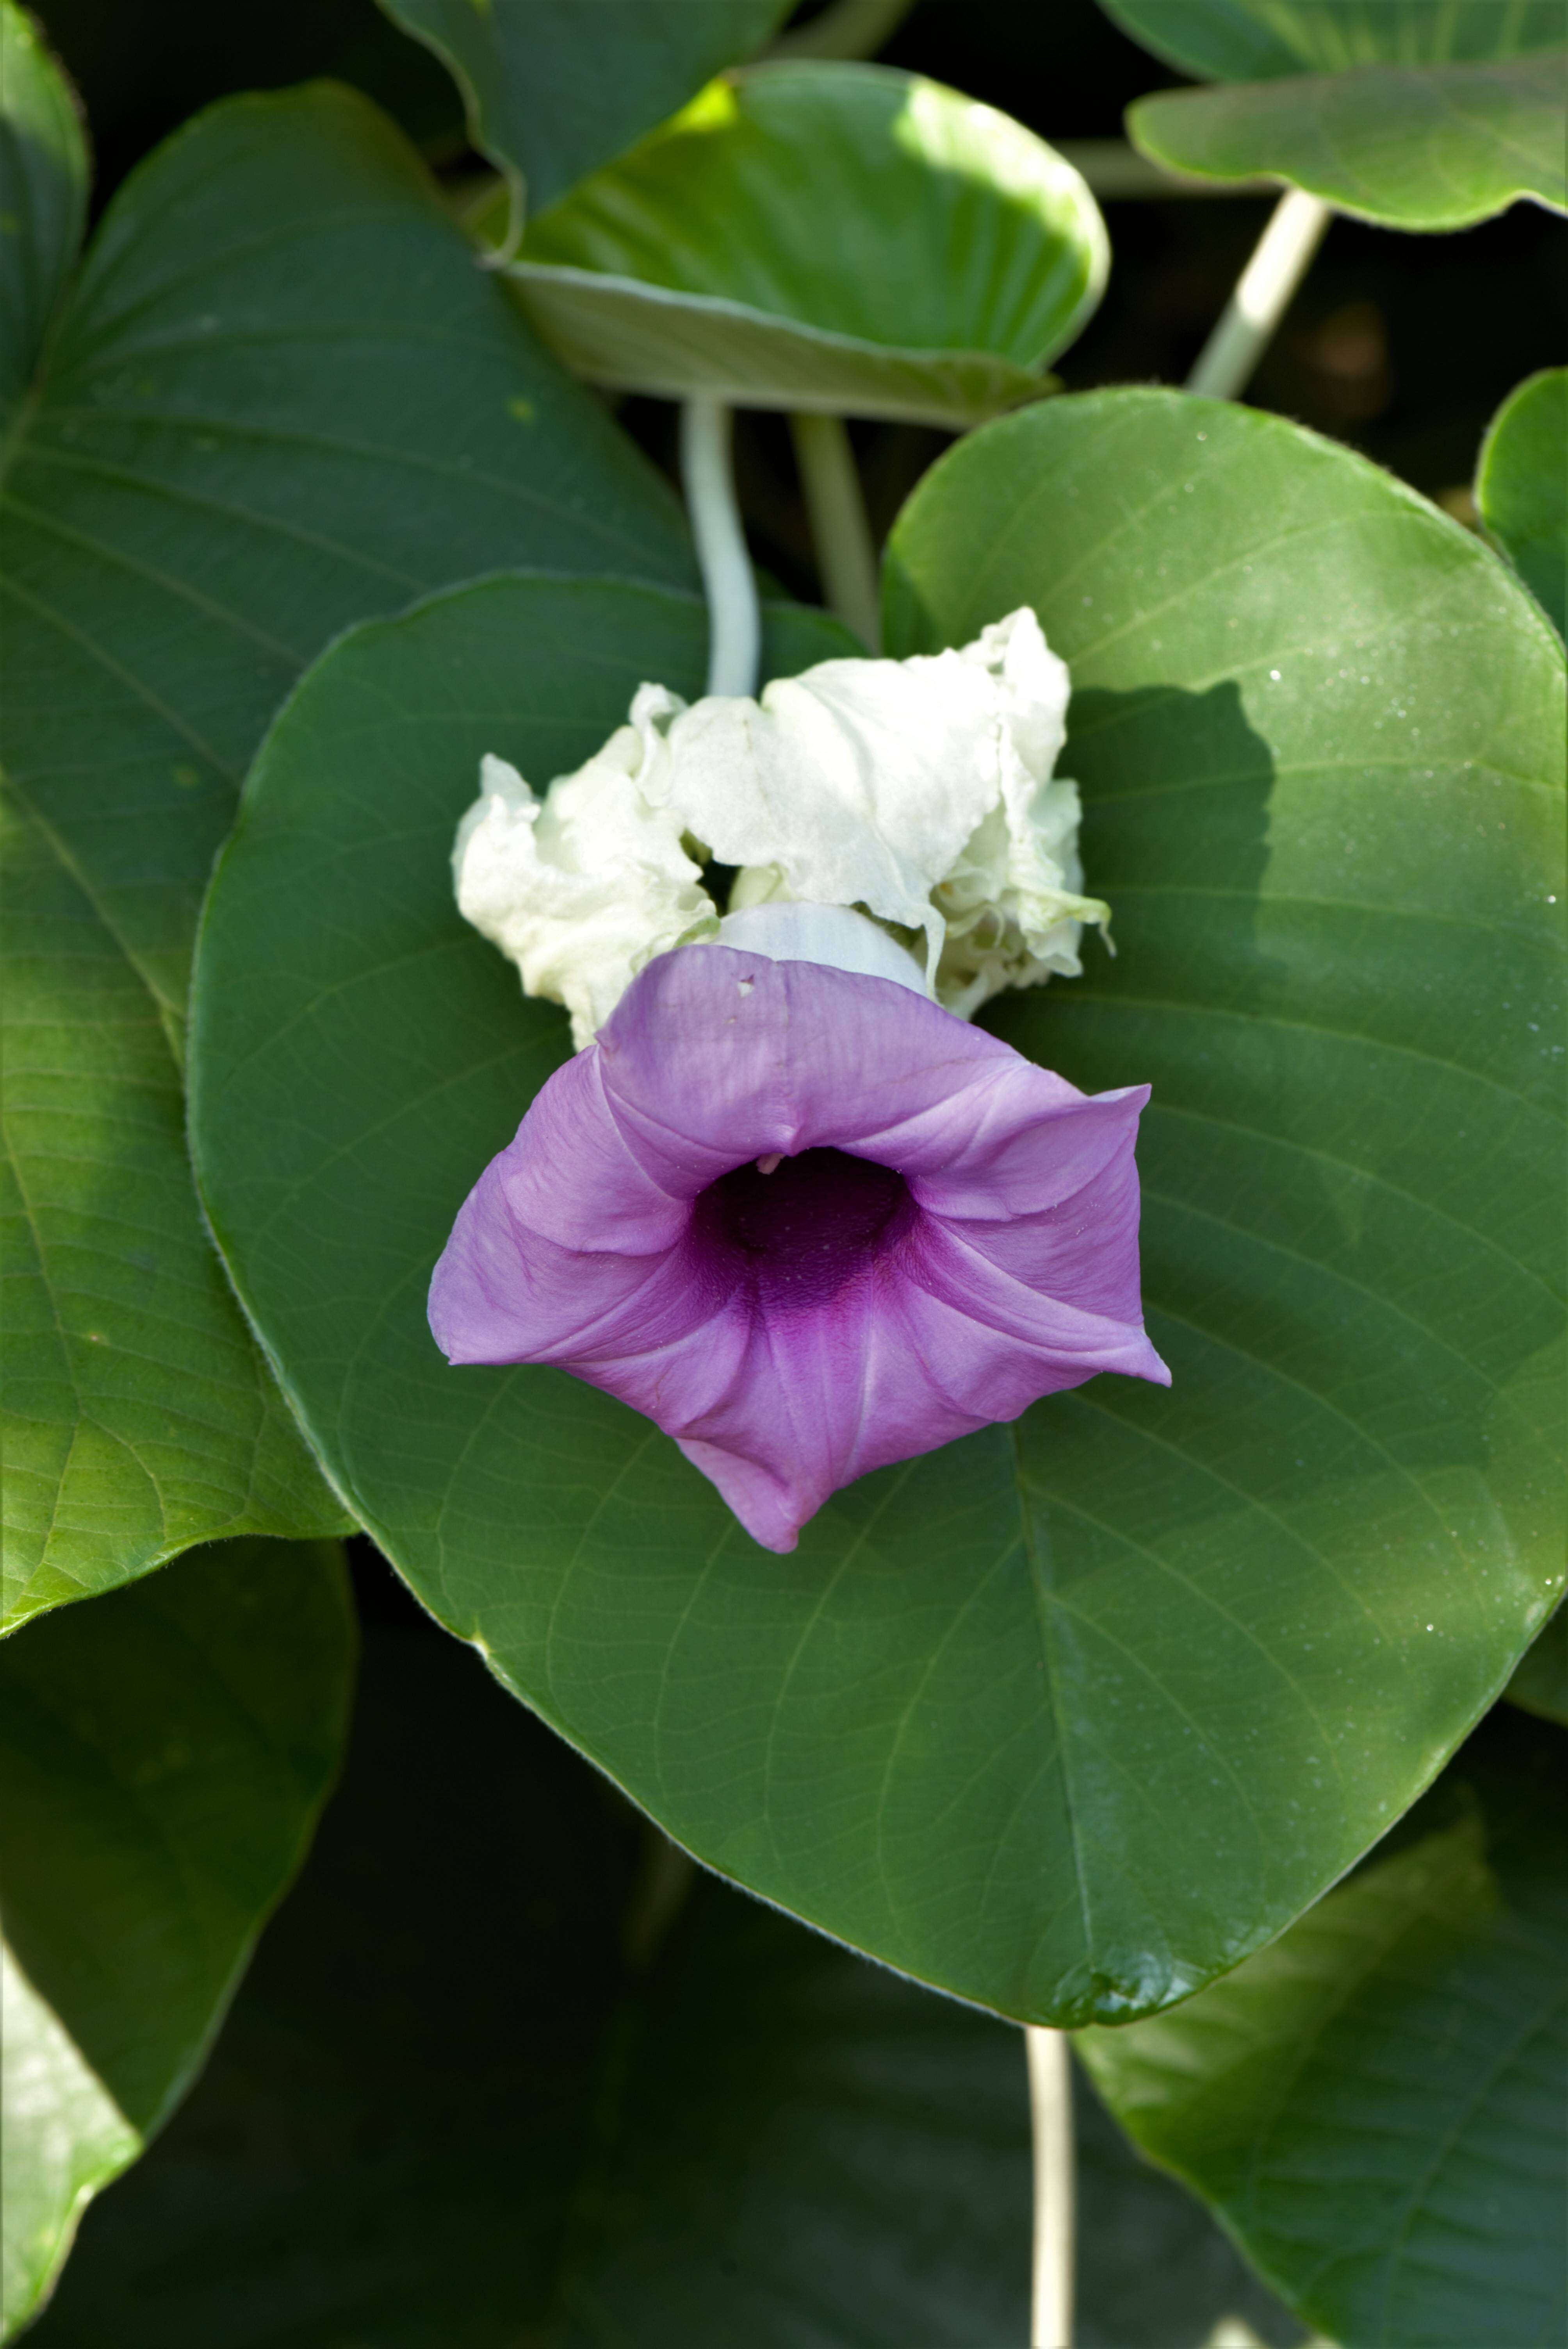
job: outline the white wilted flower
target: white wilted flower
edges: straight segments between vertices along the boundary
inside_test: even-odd
[[[716,915],[690,849],[740,868],[731,908],[783,901],[861,909],[923,944],[927,991],[965,1017],[998,990],[1078,971],[1080,926],[1109,918],[1106,905],[1081,895],[1077,787],[1051,773],[1065,736],[1068,674],[1026,607],[987,627],[971,646],[905,660],[837,659],[768,687],[759,699],[710,696],[689,707],[659,685],[640,688],[627,725],[578,773],[552,783],[543,806],[503,761],[485,761],[486,797],[464,820],[454,858],[460,910],[521,966],[526,990],[568,1004],[577,1043],[587,1042],[638,968]]]
[[[647,802],[634,779],[644,753],[641,735],[626,725],[576,773],[554,781],[542,801],[510,763],[488,754],[481,762],[481,795],[462,819],[452,855],[457,898],[461,914],[519,966],[526,992],[566,1006],[578,1050],[589,1042],[643,965],[717,915],[702,883],[700,867],[683,844],[679,823]]]

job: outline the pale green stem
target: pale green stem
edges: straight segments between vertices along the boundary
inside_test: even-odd
[[[1026,2026],[1025,2034],[1031,2110],[1034,2172],[1034,2219],[1030,2349],[1071,2349],[1074,2288],[1075,2166],[1069,2043],[1067,2033],[1037,2026]]]
[[[1305,191],[1292,189],[1279,201],[1222,316],[1187,380],[1188,391],[1225,399],[1239,398],[1312,261],[1332,216],[1331,208]]]
[[[514,261],[521,245],[526,218],[526,184],[521,173],[510,169],[503,176],[508,196],[507,224],[500,243],[479,255],[480,266],[489,270],[505,270]]]
[[[836,0],[808,24],[779,36],[765,53],[769,59],[788,57],[850,60],[870,57],[879,51],[912,8],[914,0]]]
[[[734,483],[732,459],[732,413],[725,404],[703,397],[683,403],[680,436],[682,478],[709,614],[709,657],[707,690],[709,695],[745,697],[756,693],[760,653],[760,612],[755,578],[746,543]]]
[[[789,422],[821,583],[829,606],[874,654],[880,647],[880,607],[876,557],[859,475],[847,429],[840,418],[827,414],[792,413]]]

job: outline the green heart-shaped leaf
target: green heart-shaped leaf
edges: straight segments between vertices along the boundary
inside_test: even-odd
[[[1171,1394],[1108,1379],[837,1495],[784,1559],[756,1550],[666,1439],[603,1395],[547,1371],[447,1371],[424,1328],[424,1288],[459,1204],[566,1047],[565,1028],[455,916],[446,859],[486,750],[543,784],[603,740],[643,678],[690,691],[699,673],[699,618],[677,598],[608,585],[497,581],[350,637],[313,671],[268,739],[206,911],[197,995],[192,1132],[207,1203],[233,1275],[335,1478],[431,1609],[707,1862],[918,1977],[1031,2019],[1115,2019],[1178,1997],[1275,1933],[1339,1875],[1425,1785],[1543,1621],[1563,1576],[1551,1348],[1561,1335],[1553,861],[1561,853],[1562,651],[1536,608],[1477,541],[1364,462],[1271,418],[1155,392],[1055,401],[973,436],[931,473],[895,531],[888,618],[897,650],[952,641],[1030,600],[1076,673],[1069,771],[1085,785],[1088,877],[1116,907],[1119,960],[1008,1004],[1002,1032],[1088,1090],[1147,1080],[1145,1286]]]
[[[5,1790],[0,1828],[5,1891],[4,2278],[0,2323],[7,2336],[29,2319],[49,2290],[89,2199],[135,2158],[197,2074],[262,1925],[297,1868],[336,1767],[347,1726],[355,1642],[343,1558],[335,1547],[245,1542],[208,1548],[93,1609],[70,1610],[0,1650],[0,1750]]]
[[[4,455],[0,739],[7,790],[6,1232],[9,1272],[6,1607],[10,1619],[125,1580],[197,1539],[242,1531],[310,1535],[344,1526],[249,1340],[201,1225],[183,1149],[176,1058],[195,912],[242,774],[268,719],[304,665],[351,620],[518,555],[684,579],[689,562],[675,502],[589,398],[568,381],[481,272],[408,147],[366,101],[325,88],[222,105],[181,131],[127,181],[109,208],[14,420]],[[45,220],[34,192],[25,75],[5,94],[24,108],[0,156],[8,175],[0,210]],[[68,94],[56,88],[51,121],[71,119]]]
[[[91,2216],[37,2349],[213,2349],[213,2309],[243,2306],[249,2338],[298,2349],[443,2349],[634,2341],[639,2349],[969,2349],[1026,2339],[1029,2213],[1028,2121],[1019,2034],[967,2008],[924,1995],[690,1868],[438,1633],[371,1622],[348,1766],[301,1879],[259,1953],[200,2087],[150,2158]],[[1218,2316],[1243,2311],[1274,2341],[1295,2334],[1193,2198],[1140,2158],[1079,2083],[1079,2341],[1088,2349],[1197,2349]]]
[[[1045,365],[1074,337],[1098,303],[1109,262],[1104,226],[1086,185],[1066,160],[1009,118],[917,77],[877,67],[806,63],[759,67],[714,84],[676,119],[532,223],[511,279],[533,322],[575,371],[603,384],[678,398],[699,394],[765,408],[916,418],[959,428],[1042,394]],[[501,210],[492,207],[489,226],[501,234]]]
[[[593,0],[591,7],[580,0],[379,0],[388,16],[441,57],[463,89],[474,144],[525,183],[530,210],[541,210],[677,109],[717,72],[753,53],[789,12],[792,0]]]
[[[1490,535],[1503,549],[1562,634],[1568,634],[1568,368],[1538,372],[1517,388],[1493,419],[1481,449],[1475,483],[1476,506]]]
[[[1490,217],[1522,198],[1567,210],[1568,50],[1488,61],[1429,65],[1374,64],[1338,73],[1159,94],[1138,102],[1128,113],[1129,132],[1142,153],[1175,172],[1225,181],[1274,177],[1324,199],[1337,211],[1397,229],[1454,230]]]
[[[1264,2274],[1333,2338],[1379,2349],[1417,2342],[1439,2349],[1557,2341],[1567,2319],[1568,2201],[1568,1844],[1562,1803],[1568,1744],[1561,1733],[1500,1715],[1454,1767],[1454,1790],[1470,1787],[1470,1814],[1369,1868],[1327,1899],[1275,1945],[1170,2016],[1078,2042],[1098,2082],[1143,2148],[1200,2188]]]
[[[1511,57],[1562,44],[1563,16],[1553,0],[1101,0],[1102,6],[1132,37],[1179,69],[1201,78],[1243,81],[1301,74],[1332,74],[1378,62],[1419,65]]]

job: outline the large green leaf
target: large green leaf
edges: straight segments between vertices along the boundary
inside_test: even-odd
[[[1480,452],[1475,485],[1476,505],[1490,535],[1501,546],[1553,619],[1560,634],[1568,634],[1568,367],[1538,372],[1521,384],[1504,403],[1490,427]]]
[[[1041,395],[1045,365],[1075,336],[1098,302],[1109,261],[1104,227],[1087,185],[1065,160],[1011,119],[915,76],[872,66],[801,63],[765,67],[715,83],[674,120],[533,222],[511,277],[532,321],[576,371],[605,385],[682,397],[698,393],[759,407],[917,418],[957,428]]]
[[[1129,132],[1141,151],[1172,171],[1228,181],[1272,176],[1320,197],[1338,211],[1390,227],[1424,231],[1452,230],[1489,218],[1522,197],[1567,210],[1568,49],[1474,63],[1367,66],[1339,73],[1160,94],[1139,101],[1128,113]]]
[[[1143,2147],[1202,2189],[1258,2264],[1303,2311],[1352,2349],[1474,2349],[1479,2342],[1530,2349],[1561,2342],[1568,2317],[1568,1843],[1563,1806],[1568,1743],[1561,1733],[1501,1714],[1455,1766],[1455,1780],[1472,1788],[1472,1811],[1357,1875],[1267,1951],[1170,2016],[1080,2042],[1096,2077]]]
[[[8,425],[15,404],[26,391],[62,286],[76,257],[86,215],[88,168],[82,128],[67,85],[44,47],[35,26],[14,0],[0,0],[0,425]]]
[[[591,7],[580,0],[380,0],[389,16],[442,57],[463,89],[473,142],[501,167],[522,180],[531,209],[543,208],[677,108],[716,72],[754,52],[789,13],[793,0],[594,0]]]
[[[37,2349],[333,2349],[361,2341],[381,2349],[576,2349],[634,2342],[639,2349],[977,2349],[1025,2340],[1029,2213],[1027,2119],[1019,2035],[971,2010],[925,1996],[704,1877],[692,1883],[597,1780],[437,1633],[372,1626],[347,1771],[299,1885],[263,1942],[201,2085],[148,2160],[93,2212]],[[1079,2088],[1083,2349],[1196,2349],[1219,2314],[1239,2309],[1279,2341],[1294,2332],[1191,2196],[1133,2156],[1088,2089]]]
[[[1560,0],[1101,0],[1101,5],[1135,39],[1181,70],[1204,79],[1249,80],[1309,73],[1334,73],[1378,62],[1419,65],[1511,57],[1560,45],[1565,36]]]
[[[371,106],[346,90],[324,88],[216,107],[151,157],[111,204],[4,453],[0,744],[12,805],[15,991],[8,1006],[6,1219],[14,1278],[7,1371],[8,1610],[15,1616],[115,1584],[201,1537],[247,1530],[311,1534],[345,1522],[295,1438],[204,1243],[180,1137],[177,1050],[195,909],[255,741],[300,669],[344,626],[439,582],[521,557],[684,579],[688,560],[675,502],[588,398],[570,383],[472,259],[410,150]]]
[[[0,1651],[0,1749],[5,1789],[0,1828],[5,1891],[4,2261],[0,2338],[25,2323],[49,2290],[88,2199],[136,2158],[197,2074],[262,1925],[297,1868],[335,1769],[347,1725],[354,1651],[352,1617],[340,1554],[333,1547],[246,1542],[207,1548],[98,1607],[63,1614]]]
[[[1010,1004],[1003,1032],[1089,1090],[1153,1079],[1145,1140],[1147,1293],[1171,1393],[1109,1379],[837,1495],[785,1559],[756,1550],[669,1442],[608,1398],[550,1371],[445,1370],[423,1326],[428,1273],[465,1192],[566,1048],[565,1028],[454,915],[447,851],[487,749],[542,782],[587,755],[645,677],[691,690],[701,627],[677,598],[617,588],[498,582],[349,638],[314,670],[268,739],[205,916],[196,1015],[194,1143],[219,1241],[293,1399],[355,1506],[438,1617],[483,1645],[495,1671],[709,1864],[916,1976],[1027,2018],[1106,2021],[1167,2003],[1270,1938],[1328,1886],[1411,1800],[1504,1680],[1560,1588],[1558,1092],[1551,866],[1561,844],[1562,650],[1533,605],[1477,541],[1363,461],[1272,419],[1154,392],[1051,401],[973,436],[930,474],[896,530],[889,620],[897,649],[955,640],[1032,598],[1078,678],[1070,765],[1087,789],[1088,876],[1116,907],[1119,960]]]

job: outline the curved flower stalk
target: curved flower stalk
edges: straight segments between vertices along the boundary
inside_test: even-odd
[[[864,1473],[1020,1413],[1034,1400],[1109,1369],[1169,1383],[1140,1320],[1133,1136],[1147,1087],[1090,1097],[928,1000],[915,984],[714,944],[661,954],[635,979],[593,1043],[555,1073],[465,1204],[431,1284],[430,1325],[453,1362],[550,1362],[617,1395],[672,1434],[759,1543],[782,1552],[830,1492]]]
[[[928,992],[965,1018],[998,990],[1078,972],[1082,926],[1108,922],[1109,907],[1082,894],[1077,785],[1055,775],[1070,688],[1065,665],[1048,650],[1034,614],[1026,608],[988,627],[969,647],[907,660],[836,659],[768,687],[760,698],[709,696],[690,707],[660,685],[640,688],[627,723],[575,774],[553,782],[542,802],[503,760],[485,760],[480,798],[463,820],[453,857],[461,912],[520,965],[526,990],[566,1005],[578,1047],[587,1043],[639,968],[720,915],[700,877],[707,858],[739,868],[729,909],[778,901],[857,907],[906,938],[921,938]]]

